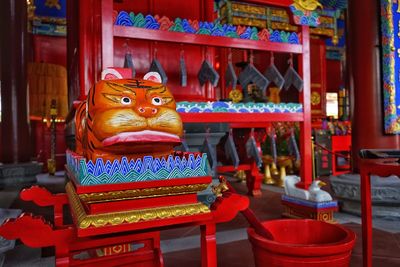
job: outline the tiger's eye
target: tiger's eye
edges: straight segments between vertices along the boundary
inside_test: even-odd
[[[159,97],[155,97],[153,98],[152,99],[152,104],[155,105],[162,105],[162,99]]]
[[[131,99],[128,97],[122,97],[121,99],[121,103],[125,105],[127,105],[131,103]]]

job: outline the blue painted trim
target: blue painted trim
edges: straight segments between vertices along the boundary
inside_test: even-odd
[[[331,208],[338,207],[338,205],[337,201],[319,202],[315,202],[307,200],[297,198],[286,195],[282,195],[282,200],[295,204],[305,206],[314,208],[318,209]]]

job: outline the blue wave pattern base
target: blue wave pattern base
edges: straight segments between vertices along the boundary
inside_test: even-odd
[[[210,113],[214,112],[221,113],[219,112],[236,113],[296,113],[303,111],[302,104],[296,103],[281,103],[277,104],[271,103],[238,103],[218,101],[214,102],[196,102],[182,101],[177,103],[177,111],[183,113]]]
[[[203,154],[196,157],[190,153],[187,158],[171,155],[167,158],[154,158],[151,156],[146,156],[141,159],[128,161],[126,157],[122,157],[121,161],[117,160],[104,162],[103,158],[98,158],[96,162],[88,161],[72,152],[67,151],[67,166],[74,174],[81,185],[87,185],[108,184],[134,182],[161,180],[204,176],[208,176],[207,159],[207,155]]]
[[[304,206],[315,208],[317,209],[334,208],[338,207],[338,202],[334,200],[335,201],[317,202],[301,199],[294,197],[286,195],[282,195],[281,199],[285,201],[299,205]]]

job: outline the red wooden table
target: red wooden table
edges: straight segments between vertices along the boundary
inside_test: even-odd
[[[339,156],[336,154],[342,154],[346,155],[347,152],[350,157],[351,147],[351,135],[344,135],[342,136],[332,136],[332,154],[333,152],[332,159],[332,175],[338,175],[351,172],[351,168],[350,164],[340,165],[338,164],[338,160]]]
[[[362,229],[363,251],[363,267],[372,267],[372,219],[371,196],[371,185],[370,176],[373,174],[385,177],[395,174],[400,176],[400,165],[397,159],[390,158],[388,159],[364,159],[360,160],[361,191],[362,219]]]
[[[232,220],[238,212],[247,208],[249,204],[248,198],[228,192],[224,193],[222,197],[218,197],[211,207],[209,213],[163,219],[158,219],[133,223],[125,223],[115,226],[111,225],[95,228],[88,228],[86,232],[80,234],[75,224],[64,224],[63,211],[63,206],[70,204],[66,193],[58,194],[52,194],[44,188],[34,186],[21,192],[20,198],[26,201],[31,201],[42,207],[49,206],[54,208],[54,221],[52,225],[39,216],[34,216],[30,214],[22,214],[19,218],[6,221],[0,228],[0,236],[9,239],[20,239],[25,245],[36,248],[54,246],[55,252],[56,266],[135,266],[146,267],[163,266],[163,260],[160,245],[160,231],[169,228],[187,226],[199,226],[201,231],[201,266],[213,267],[217,266],[216,251],[216,224]],[[130,247],[133,243],[140,244],[141,248],[135,250]],[[78,258],[84,253],[88,253],[89,258]]]

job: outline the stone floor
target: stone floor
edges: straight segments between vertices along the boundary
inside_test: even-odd
[[[217,225],[217,248],[218,266],[225,267],[249,267],[254,266],[253,256],[251,246],[247,239],[246,229],[248,225],[244,217],[240,213],[234,220],[228,223]],[[201,266],[200,259],[200,244],[199,231],[197,227],[187,227],[167,230],[161,233],[162,244],[165,266]],[[373,265],[389,267],[394,266],[400,266],[400,223],[391,221],[375,220],[373,234]],[[20,266],[39,267],[54,266],[54,256],[51,256],[53,250],[45,250],[28,248],[17,241],[14,249],[6,252],[3,266],[9,267]],[[280,219],[283,208],[279,200],[283,189],[275,187],[263,185],[262,189],[263,195],[259,198],[251,198],[251,208],[260,220]],[[19,200],[17,196],[21,188],[15,187],[0,190],[0,208],[22,209],[26,212],[42,215],[49,220],[51,216],[51,209],[39,208],[31,204]],[[342,213],[335,213],[335,220],[356,232],[357,238],[351,261],[351,266],[362,266],[362,247],[360,218],[355,216]],[[51,177],[44,175],[38,175],[38,183],[53,192],[62,192],[65,182],[61,172],[59,176]],[[245,184],[232,181],[233,185],[238,192],[243,194],[247,191]],[[0,266],[3,259],[0,254]]]

